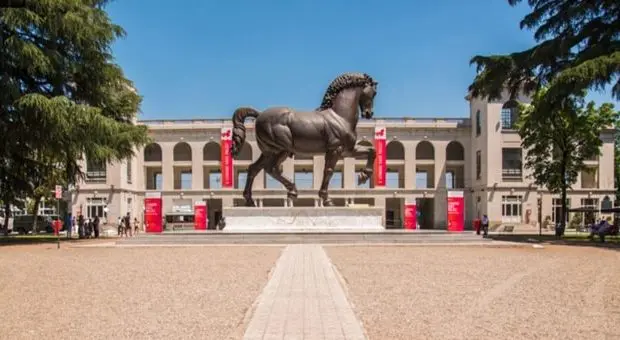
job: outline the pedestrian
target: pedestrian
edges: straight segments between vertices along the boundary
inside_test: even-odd
[[[124,223],[125,229],[124,228],[125,237],[129,237],[132,236],[132,226],[129,212],[128,211],[124,219]]]
[[[123,220],[121,216],[119,216],[117,222],[118,237],[122,237],[123,229]]]
[[[487,215],[485,214],[484,214],[481,221],[483,232],[483,237],[485,238],[489,237],[488,236],[489,220]]]
[[[139,230],[139,222],[137,218],[134,218],[134,235],[137,235]]]
[[[97,238],[99,238],[99,228],[100,220],[98,216],[97,215],[94,219],[93,224],[94,237]]]
[[[71,238],[72,226],[72,218],[71,213],[67,213],[65,220],[65,227],[67,236],[67,240]]]
[[[84,230],[84,226],[85,220],[84,222],[84,217],[80,212],[80,214],[78,217],[78,238],[80,239],[84,238],[85,231]]]

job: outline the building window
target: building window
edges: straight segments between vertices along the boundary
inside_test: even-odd
[[[481,114],[479,109],[476,113],[476,119],[475,117],[476,123],[476,136],[480,136],[481,134]]]
[[[561,211],[561,199],[559,198],[553,198],[552,203],[552,223],[556,223],[560,221],[562,212]],[[567,198],[567,208],[568,210],[571,206],[571,200]],[[569,214],[567,213],[565,217],[565,222],[569,222]]]
[[[87,160],[86,173],[86,181],[89,182],[106,183],[106,166],[105,162],[99,162],[92,160]]]
[[[521,206],[522,196],[511,195],[509,196],[502,196],[502,222],[513,223],[521,223],[522,204]]]
[[[221,172],[219,171],[212,171],[210,172],[209,173],[209,188],[212,189],[221,189]]]
[[[107,219],[107,213],[106,209],[107,203],[107,199],[103,197],[95,197],[91,198],[87,198],[86,213],[87,218],[91,218],[97,217]]]
[[[455,175],[453,171],[447,171],[445,174],[445,184],[447,189],[454,189],[455,187]]]
[[[343,179],[342,172],[340,171],[335,171],[332,176],[332,177],[329,182],[329,187],[332,188],[343,188]]]
[[[481,152],[479,149],[476,153],[476,179],[479,180],[481,179],[482,170],[481,165]]]
[[[390,171],[389,168],[387,172],[386,170],[386,188],[400,188],[400,173],[397,171]]]
[[[585,226],[586,225],[587,225],[595,223],[595,211],[599,211],[599,200],[596,198],[583,198],[585,199],[581,199],[581,207],[583,208],[587,208],[592,209],[592,211],[586,212],[583,213],[582,220]]]
[[[132,160],[130,159],[127,160],[126,169],[127,184],[132,184]]]
[[[183,190],[190,190],[192,187],[192,172],[190,171],[185,171],[180,173],[181,181],[181,185],[180,189]]]
[[[237,174],[237,181],[236,188],[240,189],[244,189],[247,181],[247,172],[243,172],[239,171]]]
[[[501,123],[502,129],[515,129],[519,111],[518,104],[516,101],[510,101],[505,103],[501,111]]]
[[[429,187],[428,184],[428,173],[425,171],[417,171],[416,174],[416,188],[419,189],[426,189]]]
[[[502,181],[522,181],[522,148],[502,148]]]
[[[299,170],[301,171],[296,171],[294,175],[294,182],[297,188],[300,189],[312,189],[313,187],[313,173],[304,169]]]

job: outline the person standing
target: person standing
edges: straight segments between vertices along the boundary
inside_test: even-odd
[[[80,212],[80,214],[78,217],[78,238],[80,239],[84,238],[84,232],[85,234],[84,227],[84,217]]]
[[[139,230],[139,222],[137,218],[134,218],[134,235],[137,235]]]
[[[121,216],[119,216],[117,222],[117,232],[119,237],[122,237],[123,231],[123,220]]]
[[[93,224],[94,237],[97,238],[99,237],[99,228],[100,220],[98,216],[97,215],[94,219]]]
[[[128,211],[124,219],[124,223],[125,229],[124,228],[125,237],[129,237],[132,236],[132,226],[129,212]]]

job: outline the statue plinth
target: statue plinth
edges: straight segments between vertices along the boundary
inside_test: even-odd
[[[260,208],[254,207],[232,207],[223,209],[223,214],[226,218],[226,226],[225,231],[262,232],[307,232],[380,231],[384,230],[383,217],[383,209],[378,207],[265,207]]]

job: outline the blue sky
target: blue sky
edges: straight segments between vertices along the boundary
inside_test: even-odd
[[[298,109],[312,109],[318,106],[329,81],[342,72],[367,72],[380,83],[375,104],[375,115],[389,117],[465,117],[470,114],[464,97],[476,71],[468,62],[473,55],[506,53],[527,48],[533,44],[532,32],[519,30],[519,21],[529,8],[525,5],[513,8],[504,0],[371,1],[367,0],[166,0],[115,0],[108,8],[112,20],[125,28],[128,36],[115,44],[114,51],[117,60],[144,97],[140,119],[229,118],[236,107],[248,105],[261,109],[271,106],[288,106]],[[609,94],[595,94],[591,97],[598,101],[609,100]]]

